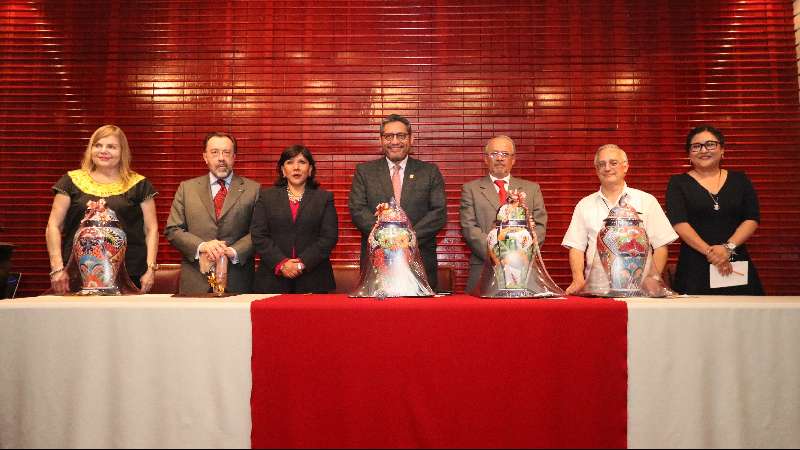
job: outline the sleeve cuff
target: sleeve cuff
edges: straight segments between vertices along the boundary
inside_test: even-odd
[[[588,244],[581,245],[573,241],[567,240],[563,240],[561,244],[561,246],[569,249],[574,249],[579,250],[585,252],[588,246]]]
[[[230,247],[233,252],[234,255],[231,259],[230,257],[230,262],[233,264],[239,264],[239,260],[238,253],[235,248],[231,247]]]
[[[670,244],[676,241],[680,237],[676,234],[673,236],[669,236],[652,240],[650,243],[653,249],[659,248]]]

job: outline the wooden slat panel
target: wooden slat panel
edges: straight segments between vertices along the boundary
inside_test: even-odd
[[[486,140],[497,133],[515,137],[520,155],[515,173],[541,183],[551,219],[543,252],[550,272],[563,287],[570,281],[566,251],[559,246],[576,202],[599,186],[590,164],[595,148],[611,141],[625,148],[633,162],[628,183],[663,199],[667,178],[688,168],[682,143],[688,128],[710,120],[727,133],[726,167],[748,171],[761,197],[763,222],[751,249],[769,294],[799,293],[800,189],[794,179],[800,168],[797,56],[791,5],[783,0],[691,2],[655,1],[414,1],[396,5],[377,0],[261,1],[9,1],[0,5],[0,203],[2,240],[16,243],[15,269],[25,273],[22,294],[35,294],[47,287],[47,258],[43,235],[52,196],[49,188],[61,174],[77,166],[89,134],[104,122],[123,126],[134,148],[135,168],[150,178],[159,190],[158,215],[162,228],[179,181],[203,173],[200,144],[204,133],[215,128],[234,132],[240,143],[239,172],[271,184],[279,151],[294,142],[306,143],[318,158],[320,182],[335,193],[342,237],[332,257],[338,262],[356,262],[359,237],[347,214],[347,197],[355,164],[378,156],[377,126],[381,117],[393,112],[407,114],[415,124],[417,157],[438,163],[447,181],[448,225],[438,238],[441,261],[456,268],[458,288],[465,284],[468,251],[459,234],[458,207],[461,184],[485,174],[480,152]],[[179,255],[162,240],[159,262],[177,262]]]

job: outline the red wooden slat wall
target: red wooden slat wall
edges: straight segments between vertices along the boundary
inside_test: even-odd
[[[668,176],[687,170],[687,160],[681,144],[689,127],[708,120],[727,132],[726,167],[748,171],[760,194],[763,223],[751,244],[753,255],[769,294],[799,294],[800,225],[798,77],[790,0],[683,2],[661,0],[584,2],[575,0],[388,2],[379,0],[255,1],[5,1],[0,6],[0,200],[2,240],[17,244],[13,269],[23,272],[22,295],[37,294],[48,286],[44,229],[52,199],[51,185],[66,171],[77,167],[90,133],[101,124],[116,123],[126,130],[134,151],[134,167],[152,180],[161,193],[156,202],[162,228],[178,182],[205,172],[200,155],[204,132],[217,129],[233,132],[240,141],[239,172],[265,183],[272,183],[278,153],[291,143],[304,142],[316,154],[322,184],[335,192],[342,236],[333,256],[337,262],[357,261],[358,236],[347,214],[347,196],[355,163],[379,157],[378,120],[389,113],[404,113],[415,123],[417,157],[438,163],[447,181],[448,225],[439,238],[440,262],[457,268],[459,289],[465,284],[468,251],[459,234],[458,207],[461,184],[485,174],[481,156],[483,143],[494,134],[508,134],[518,142],[517,175],[540,182],[551,218],[543,251],[550,272],[563,287],[569,283],[567,252],[559,245],[577,200],[598,188],[591,162],[596,147],[613,141],[626,149],[632,162],[628,183],[663,198]],[[159,262],[178,262],[178,254],[162,239]]]

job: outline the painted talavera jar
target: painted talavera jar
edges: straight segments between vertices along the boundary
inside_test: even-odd
[[[511,190],[505,203],[498,210],[493,228],[487,232],[487,257],[478,283],[470,293],[481,298],[524,299],[550,298],[564,295],[563,291],[555,284],[545,269],[539,248],[535,231],[536,226],[526,205],[526,195],[523,191]]]
[[[609,296],[630,296],[640,291],[649,252],[649,240],[640,218],[635,209],[629,206],[623,199],[620,206],[614,207],[604,221],[604,226],[598,234],[597,243],[597,249],[603,269],[608,279],[610,289]]]
[[[73,257],[78,266],[81,278],[81,286],[80,295],[120,295],[120,291],[117,281],[120,269],[124,261],[127,245],[126,233],[121,229],[119,221],[115,212],[107,207],[104,199],[87,202],[87,210],[73,241]]]
[[[525,208],[517,202],[511,202],[500,207],[494,227],[488,234],[489,255],[494,266],[496,279],[500,290],[523,290],[527,288],[530,265],[533,258],[534,244],[534,237],[529,229]]]
[[[415,235],[410,221],[404,211],[391,199],[390,203],[379,204],[376,209],[376,222],[368,238],[368,249],[369,253],[366,267],[362,267],[361,279],[358,288],[349,296],[354,297],[369,297],[381,299],[392,297],[427,297],[436,294],[429,285]]]

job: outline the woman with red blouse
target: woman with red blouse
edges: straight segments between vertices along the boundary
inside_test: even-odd
[[[252,217],[251,234],[255,250],[262,257],[254,284],[254,293],[325,293],[336,290],[330,255],[338,240],[338,220],[332,193],[320,188],[314,177],[316,173],[316,164],[311,153],[305,146],[297,144],[284,150],[277,164],[278,177],[273,187],[262,188]]]

